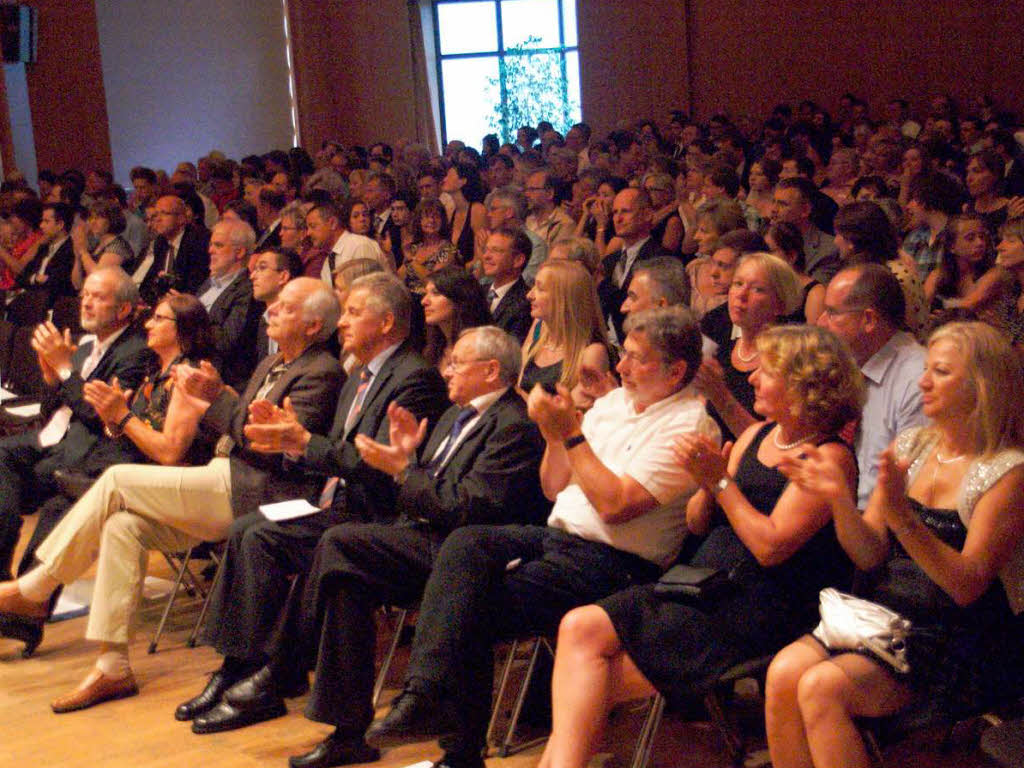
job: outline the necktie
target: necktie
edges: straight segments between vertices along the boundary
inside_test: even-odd
[[[39,432],[37,438],[41,448],[47,448],[56,445],[65,435],[69,426],[73,413],[70,407],[62,404],[53,414],[48,422]],[[94,340],[92,350],[80,369],[80,374],[83,380],[87,380],[102,358],[104,350],[100,347],[98,342]]]
[[[340,483],[340,476],[332,476],[328,477],[320,494],[317,505],[321,509],[328,509],[332,507],[336,493]]]
[[[257,400],[265,398],[267,394],[273,387],[287,369],[288,365],[283,362],[279,362],[272,366],[260,387],[255,394],[253,400]]]
[[[471,407],[466,407],[459,411],[451,427],[446,441],[442,447],[438,450],[428,464],[428,469],[434,470],[436,474],[443,466],[445,461],[454,447],[460,434],[468,421],[478,414],[475,409]]]
[[[168,249],[166,255],[165,267],[164,271],[168,273],[172,273],[174,264],[175,252],[174,246],[169,244]]]
[[[627,263],[628,255],[624,248],[620,253],[617,261],[613,269],[613,280],[620,289],[625,287],[626,278],[630,264]]]
[[[363,402],[365,398],[372,377],[371,373],[367,367],[363,367],[360,371],[360,378],[353,402],[345,422],[345,432],[347,433],[355,423],[361,411]]]
[[[490,308],[492,312],[496,309],[496,304],[498,299],[498,295],[493,287],[488,290],[487,295],[487,300],[489,304]]]

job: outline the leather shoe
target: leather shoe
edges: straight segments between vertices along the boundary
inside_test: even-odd
[[[16,587],[0,596],[0,613],[18,616],[28,619],[45,620],[49,612],[49,601],[38,603],[26,599]]]
[[[376,748],[398,746],[406,743],[437,738],[455,732],[455,718],[451,706],[447,702],[435,700],[431,697],[405,690],[397,698],[388,714],[382,719],[372,724],[365,734],[366,742]]]
[[[24,659],[30,657],[41,642],[43,635],[43,619],[35,618],[27,618],[21,615],[0,613],[0,636],[7,638],[22,641],[24,645],[21,655]]]
[[[177,721],[188,721],[211,710],[220,702],[224,692],[236,681],[222,669],[215,671],[202,691],[198,695],[179,705],[176,709],[174,715]]]
[[[137,683],[130,671],[125,678],[112,678],[100,673],[89,683],[53,701],[51,705],[53,712],[58,714],[80,710],[108,701],[137,695],[139,691]]]
[[[209,711],[196,717],[192,722],[191,730],[197,734],[205,734],[222,732],[237,729],[283,716],[287,713],[286,707],[281,699],[276,699],[258,707],[244,710],[235,708],[223,700]]]
[[[246,709],[262,706],[270,701],[300,696],[308,691],[308,681],[303,679],[290,687],[286,687],[277,681],[272,670],[269,666],[264,666],[256,672],[232,685],[224,693],[223,698],[225,702],[238,709]]]
[[[357,763],[367,763],[377,761],[380,757],[380,751],[369,746],[362,739],[354,738],[337,737],[333,734],[306,754],[289,757],[289,768],[327,768]]]

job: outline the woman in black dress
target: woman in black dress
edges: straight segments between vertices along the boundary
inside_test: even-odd
[[[783,468],[811,502],[830,505],[840,543],[859,569],[871,570],[874,583],[864,596],[899,613],[927,634],[927,647],[918,653],[920,640],[911,635],[906,645],[910,671],[900,671],[875,657],[806,635],[779,652],[770,667],[766,692],[766,724],[772,763],[776,768],[866,767],[871,764],[854,718],[892,715],[919,698],[940,706],[955,717],[1021,694],[1024,677],[1021,612],[1024,608],[1024,413],[1024,376],[1004,337],[985,323],[949,323],[932,334],[920,386],[929,426],[904,431],[881,456],[877,485],[863,516],[852,502],[847,481],[810,447],[802,461],[786,461]]]
[[[666,601],[657,596],[652,585],[638,586],[566,614],[560,625],[553,683],[553,731],[540,764],[542,768],[583,768],[589,760],[608,709],[615,703],[662,692],[670,701],[686,701],[705,692],[725,669],[746,658],[771,652],[799,633],[814,610],[818,589],[850,575],[846,560],[838,552],[828,504],[789,483],[776,467],[786,456],[796,456],[813,446],[839,468],[849,483],[856,482],[856,462],[851,450],[835,434],[860,412],[864,389],[859,370],[843,344],[827,330],[808,326],[783,326],[759,335],[760,366],[751,376],[756,391],[755,408],[768,421],[752,425],[740,437],[731,453],[721,452],[705,436],[688,436],[678,442],[676,455],[701,487],[687,505],[687,525],[694,534],[708,534],[689,564],[728,571],[732,589],[713,602],[703,604]]]

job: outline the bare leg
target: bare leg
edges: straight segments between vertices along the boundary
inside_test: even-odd
[[[584,768],[591,756],[611,703],[654,694],[654,689],[624,651],[609,617],[599,606],[591,605],[570,611],[561,622],[552,682],[553,702],[553,730],[540,762],[540,768]]]
[[[814,765],[818,768],[869,768],[870,760],[861,737],[853,721],[856,716],[878,717],[895,713],[910,702],[912,695],[908,687],[899,683],[876,663],[860,655],[846,654],[820,663],[809,669],[799,680],[797,696]]]
[[[771,761],[774,768],[810,768],[813,764],[797,695],[799,681],[806,671],[827,658],[826,652],[812,639],[805,636],[786,647],[775,656],[768,670],[765,693],[766,730]]]

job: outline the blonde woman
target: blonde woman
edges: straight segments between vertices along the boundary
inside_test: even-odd
[[[550,388],[559,382],[571,390],[578,382],[581,371],[585,366],[607,371],[611,368],[608,352],[608,342],[593,279],[587,270],[578,262],[563,260],[549,260],[540,268],[533,287],[528,294],[534,325],[524,345],[523,366],[519,384],[521,390],[528,394],[536,384]]]

